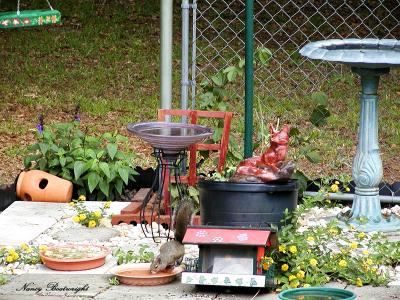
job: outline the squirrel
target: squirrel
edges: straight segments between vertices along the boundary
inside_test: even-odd
[[[168,241],[161,246],[159,255],[153,260],[150,267],[150,271],[153,273],[157,273],[165,270],[168,268],[174,267],[176,263],[181,261],[185,253],[185,249],[182,243],[187,227],[191,222],[192,216],[194,211],[193,204],[189,201],[185,200],[180,203],[177,209],[175,220],[175,240]]]

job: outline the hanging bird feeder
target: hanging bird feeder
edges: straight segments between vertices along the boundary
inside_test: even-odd
[[[60,23],[61,19],[61,15],[60,11],[53,9],[53,8],[48,0],[46,1],[50,9],[44,10],[20,10],[20,0],[18,0],[17,5],[17,11],[0,13],[0,29],[13,28],[29,27],[56,24]]]

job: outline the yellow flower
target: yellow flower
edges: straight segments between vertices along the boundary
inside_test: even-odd
[[[6,262],[8,263],[12,263],[14,260],[13,256],[9,255],[6,257]]]
[[[370,258],[368,258],[365,263],[368,265],[372,265],[373,263],[372,259]]]
[[[335,181],[334,183],[335,185],[339,185],[340,184],[339,181]]]
[[[111,201],[107,201],[107,203],[106,201],[103,207],[105,208],[103,209],[109,209],[111,205]]]
[[[297,288],[299,285],[300,284],[298,280],[295,280],[291,282],[290,285],[292,288]]]
[[[378,273],[378,268],[374,267],[372,267],[371,270],[372,273]]]
[[[336,228],[333,228],[329,229],[329,232],[333,235],[337,235],[338,234],[338,230]]]
[[[358,235],[358,238],[362,239],[366,237],[366,234],[364,232],[360,232]]]
[[[284,245],[279,245],[279,252],[286,253],[286,246]]]
[[[80,214],[79,216],[79,220],[82,221],[86,219],[86,214]]]
[[[316,267],[318,263],[318,261],[316,259],[312,258],[312,260],[311,258],[309,262],[312,267]]]
[[[366,249],[361,252],[365,255],[369,255],[369,251]]]
[[[359,287],[363,286],[363,282],[362,282],[361,278],[357,277],[356,281],[356,285]]]
[[[78,215],[77,215],[73,217],[72,220],[77,223],[79,223],[80,219]]]
[[[349,227],[350,231],[354,231],[356,229],[354,225],[350,225]]]
[[[346,192],[350,192],[350,188],[348,187],[346,187],[345,190]]]
[[[337,184],[332,184],[330,188],[331,192],[335,193],[339,191],[339,188]]]
[[[312,236],[308,236],[307,239],[307,241],[312,242],[314,241],[314,237]]]
[[[20,246],[21,249],[26,251],[27,249],[28,251],[29,247],[26,243],[22,243]]]
[[[303,279],[305,276],[305,272],[301,270],[296,274],[296,277],[299,279]]]
[[[48,247],[45,245],[40,245],[39,247],[39,251],[43,252],[47,250]]]
[[[79,201],[86,201],[86,196],[84,195],[80,195],[78,198]]]
[[[293,254],[297,253],[297,247],[294,245],[293,245],[289,247],[289,252],[291,252]]]
[[[289,267],[288,264],[284,264],[281,266],[281,270],[284,272],[288,271]]]
[[[350,243],[350,248],[353,249],[357,249],[358,247],[358,243],[354,242]]]
[[[95,218],[101,218],[102,216],[102,215],[101,211],[94,211],[93,214]]]
[[[310,284],[306,283],[302,285],[304,286],[302,287],[306,288],[310,287]]]
[[[340,260],[339,262],[339,266],[343,268],[347,267],[347,262],[344,260]]]
[[[96,221],[92,220],[90,220],[88,224],[89,229],[90,228],[92,228],[96,227],[97,224]]]
[[[76,203],[72,201],[70,203],[69,201],[69,206],[74,207],[76,206]]]
[[[291,274],[288,278],[290,282],[291,281],[297,278],[296,276],[292,275]]]
[[[15,252],[9,252],[8,256],[11,256],[13,259],[15,261],[19,259],[19,254],[18,253],[14,251]]]

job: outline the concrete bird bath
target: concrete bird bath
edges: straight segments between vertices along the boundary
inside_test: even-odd
[[[400,229],[400,219],[395,217],[387,219],[382,217],[379,196],[379,190],[378,186],[382,179],[383,173],[382,163],[379,151],[378,136],[378,117],[377,106],[378,98],[377,93],[380,76],[389,73],[391,67],[400,67],[400,41],[392,39],[347,39],[341,40],[336,39],[309,43],[300,50],[300,54],[311,59],[317,59],[341,63],[350,66],[352,71],[360,76],[361,81],[359,138],[356,155],[353,162],[352,175],[356,184],[355,196],[350,216],[339,216],[340,219],[356,226],[359,230],[368,231],[392,231]]]

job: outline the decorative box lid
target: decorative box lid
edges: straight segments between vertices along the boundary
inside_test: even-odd
[[[271,233],[271,231],[263,229],[254,229],[232,228],[218,228],[196,227],[189,227],[187,230],[183,240],[183,244],[218,244],[237,245],[260,246],[264,246],[266,245]]]

